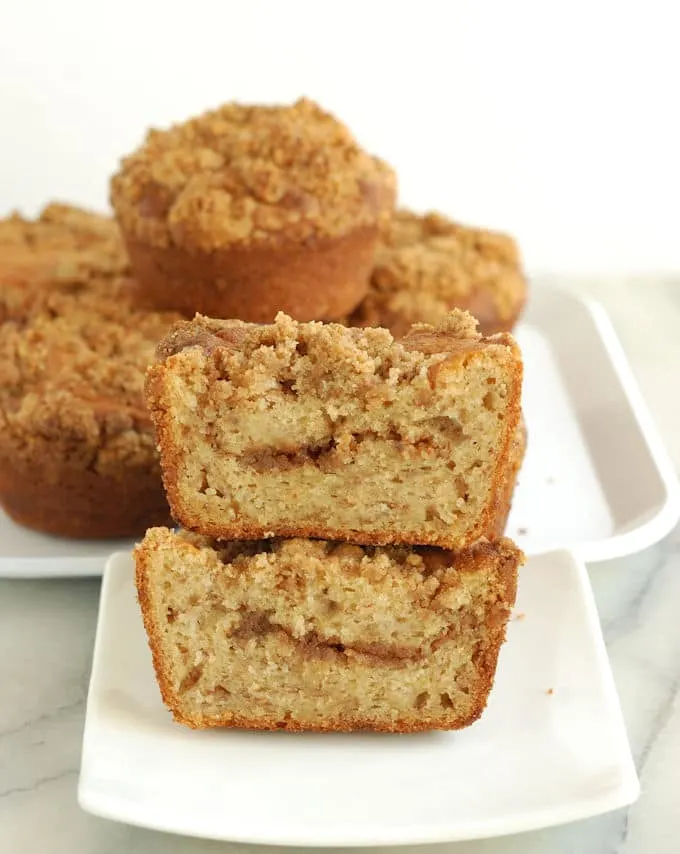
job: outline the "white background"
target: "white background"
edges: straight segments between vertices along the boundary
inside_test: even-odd
[[[148,124],[162,126],[228,100],[277,101],[308,94],[345,119],[365,145],[388,160],[399,170],[402,201],[418,209],[438,208],[461,220],[509,230],[518,236],[532,272],[593,273],[680,272],[680,3],[660,0],[561,0],[438,0],[276,0],[252,2],[117,0],[0,0],[0,216],[17,207],[32,215],[46,199],[58,197],[101,208],[107,203],[107,179],[121,155],[138,144]]]

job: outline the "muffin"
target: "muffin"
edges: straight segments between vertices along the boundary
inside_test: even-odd
[[[306,98],[288,106],[250,106],[228,104],[164,131],[152,130],[141,147],[125,159],[111,183],[111,200],[126,243],[135,274],[150,304],[157,308],[258,322],[271,322],[279,309],[300,320],[340,318],[351,312],[366,294],[380,227],[393,212],[396,180],[390,167],[362,150],[344,125]]]
[[[516,592],[517,570],[525,558],[511,541],[481,542],[459,553],[416,547],[380,548],[308,539],[216,542],[201,536],[155,527],[135,550],[137,591],[162,697],[177,721],[195,728],[218,727],[334,731],[365,729],[399,732],[458,729],[469,725],[481,716],[494,680],[498,656]]]
[[[513,329],[525,302],[527,288],[517,247],[513,239],[506,235],[461,225],[433,212],[421,216],[401,209],[382,229],[368,294],[347,322],[355,326],[385,326],[396,336],[404,335],[413,322],[436,324],[453,308],[466,309],[477,318],[484,335]]]
[[[44,208],[36,220],[29,220],[16,213],[0,221],[0,322],[9,319],[20,319],[39,309],[46,298],[53,293],[79,293],[89,289],[105,294],[113,281],[128,273],[129,265],[117,225],[113,219],[65,204],[51,203]]]
[[[495,533],[510,500],[520,451],[514,447],[519,421],[523,366],[519,350],[511,334],[482,338],[471,315],[455,311],[436,327],[417,325],[399,342],[385,329],[353,329],[337,324],[299,323],[280,313],[272,326],[203,318],[179,324],[158,347],[159,361],[148,370],[146,385],[147,400],[157,431],[165,484],[174,516],[185,528],[218,538],[314,537],[380,545],[403,543],[458,549]]]
[[[8,321],[2,326],[0,338],[0,504],[15,521],[40,531],[77,538],[106,538],[140,535],[148,526],[170,523],[170,515],[163,489],[152,426],[143,401],[144,371],[153,357],[155,343],[177,316],[137,310],[122,298],[103,297],[88,292],[76,295],[50,294],[40,312],[22,322]]]

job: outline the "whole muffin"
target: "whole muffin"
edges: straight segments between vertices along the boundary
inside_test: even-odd
[[[433,212],[421,216],[406,210],[399,210],[382,229],[368,294],[347,322],[356,326],[386,326],[396,336],[402,336],[415,321],[436,325],[453,307],[467,310],[478,319],[480,331],[485,335],[512,330],[525,303],[527,288],[517,247],[512,238],[502,234],[461,225]]]
[[[310,100],[303,99],[290,106],[247,106],[230,103],[165,131],[151,130],[141,148],[123,160],[111,184],[111,200],[126,243],[136,277],[153,307],[256,322],[271,322],[279,309],[300,320],[341,318],[352,311],[366,293],[380,226],[390,217],[394,206],[396,179],[390,167],[361,149],[346,127]]]
[[[21,318],[40,308],[43,301],[53,293],[76,293],[88,290],[96,290],[104,294],[113,280],[128,272],[129,264],[118,228],[113,219],[66,204],[52,203],[47,205],[34,221],[15,213],[0,221],[0,321]]]
[[[15,521],[46,533],[82,538],[136,537],[149,526],[169,523],[170,516],[162,485],[153,432],[142,394],[145,369],[153,359],[155,344],[177,315],[139,311],[122,298],[105,298],[89,292],[77,295],[51,294],[40,312],[22,322],[8,321],[2,326],[0,338],[0,504]]]

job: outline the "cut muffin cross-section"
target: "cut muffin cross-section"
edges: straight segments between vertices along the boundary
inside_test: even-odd
[[[178,325],[159,346],[159,360],[147,374],[146,395],[157,433],[166,490],[175,517],[185,528],[219,538],[315,537],[369,544],[410,543],[456,549],[495,535],[509,479],[516,475],[511,450],[519,422],[522,363],[517,345],[509,334],[482,339],[470,315],[454,311],[438,328],[418,324],[399,342],[383,329],[350,329],[336,324],[297,323],[281,313],[273,325],[263,326],[201,318]]]
[[[516,592],[517,570],[524,557],[511,541],[483,542],[457,554],[430,548],[361,547],[344,543],[298,539],[218,543],[198,535],[159,528],[149,530],[135,552],[137,590],[163,700],[177,720],[192,727],[242,727],[264,729],[347,731],[364,728],[398,732],[466,727],[481,715],[492,687],[498,655]]]

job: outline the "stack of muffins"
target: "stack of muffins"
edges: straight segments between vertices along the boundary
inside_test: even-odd
[[[437,215],[395,211],[396,179],[390,167],[361,149],[346,127],[307,99],[286,107],[248,107],[231,104],[165,131],[152,131],[111,180],[111,198],[117,222],[64,205],[49,205],[33,223],[15,215],[0,223],[0,503],[15,520],[45,532],[78,537],[135,536],[148,527],[170,524],[152,422],[143,396],[144,374],[157,342],[177,320],[199,314],[231,319],[222,323],[199,318],[171,333],[149,381],[149,398],[163,453],[163,471],[174,516],[194,533],[151,530],[137,553],[140,590],[162,690],[177,718],[195,725],[408,729],[463,726],[483,709],[513,593],[519,552],[500,538],[525,445],[518,398],[522,365],[511,337],[481,338],[468,316],[449,314],[456,307],[474,313],[485,336],[512,329],[524,304],[526,288],[514,242],[505,236],[460,226]],[[183,416],[168,389],[184,383],[183,412],[197,411],[195,423]],[[360,408],[344,415],[329,390],[333,390]],[[227,660],[208,650],[223,637],[231,638]],[[260,694],[231,689],[240,679],[258,682]],[[231,401],[225,410],[210,398],[216,389]],[[319,699],[331,684],[333,698],[326,707]],[[269,702],[280,691],[283,705]]]
[[[280,313],[272,326],[198,318],[178,325],[159,346],[158,361],[147,374],[147,400],[156,427],[166,488],[175,519],[191,534],[153,527],[135,551],[137,588],[162,696],[177,720],[195,727],[240,726],[268,729],[349,730],[363,728],[392,731],[460,728],[476,720],[485,706],[515,594],[517,570],[523,556],[510,540],[494,538],[512,470],[510,452],[520,416],[522,358],[511,335],[482,338],[469,315],[455,311],[436,327],[421,324],[397,342],[386,329],[352,329],[335,324],[299,323]]]

